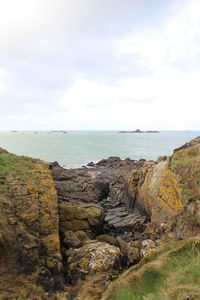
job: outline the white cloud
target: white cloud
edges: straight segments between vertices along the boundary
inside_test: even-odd
[[[0,127],[18,126],[45,129],[60,129],[132,129],[139,127],[146,129],[200,129],[200,122],[198,117],[200,92],[198,87],[200,75],[200,4],[199,0],[170,1],[152,0],[150,8],[149,0],[133,1],[127,0],[103,1],[80,0],[75,1],[69,0],[10,0],[0,1]]]

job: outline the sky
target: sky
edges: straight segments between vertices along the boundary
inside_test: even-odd
[[[0,130],[133,130],[139,128],[143,130],[200,130],[200,0],[194,0],[27,0],[0,0]]]

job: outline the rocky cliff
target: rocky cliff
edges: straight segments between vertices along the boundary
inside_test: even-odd
[[[87,167],[78,169],[65,169],[61,167],[57,163],[47,164],[39,160],[11,154],[4,150],[0,149],[0,233],[0,299],[44,299],[101,299],[101,295],[111,281],[117,277],[123,270],[137,263],[160,247],[178,239],[184,239],[194,235],[198,235],[200,231],[199,219],[200,215],[200,137],[177,149],[171,157],[161,157],[157,161],[133,160],[128,159],[122,160],[117,157],[106,158],[96,164],[90,163]]]
[[[52,178],[50,169],[48,165],[41,161],[25,157],[21,157],[11,154],[1,148],[0,153],[0,250],[1,286],[0,293],[5,291],[1,285],[5,285],[4,278],[6,281],[9,274],[12,278],[17,278],[22,275],[29,279],[34,284],[40,285],[47,291],[52,291],[58,289],[62,289],[63,282],[62,277],[62,258],[60,249],[59,226],[58,208],[57,195],[54,182]],[[13,297],[11,291],[10,299],[17,297],[13,289]]]
[[[169,227],[173,227],[177,234],[177,237],[181,238],[194,235],[199,233],[199,218],[200,208],[199,204],[200,196],[200,182],[199,178],[200,170],[200,139],[199,137],[179,148],[175,150],[172,156],[162,158],[141,170],[141,174],[145,172],[145,176],[142,184],[138,186],[137,197],[137,201],[144,210],[151,217],[151,222],[156,224],[158,226]]]

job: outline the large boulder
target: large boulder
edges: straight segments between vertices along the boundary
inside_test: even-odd
[[[121,264],[121,253],[119,248],[109,244],[102,242],[91,242],[78,249],[74,249],[71,255],[69,256],[67,266],[68,264],[68,277],[72,283],[76,283],[77,279],[84,279],[87,274],[93,274],[97,272],[101,272],[108,271],[112,269],[119,269]]]
[[[32,283],[36,283],[40,284],[48,291],[62,288],[62,260],[60,248],[58,207],[57,196],[51,172],[48,165],[42,161],[26,157],[17,156],[0,149],[0,244],[1,262],[4,267],[0,277],[2,282],[4,279],[3,274],[19,274],[16,276],[25,275],[27,279],[31,276]]]

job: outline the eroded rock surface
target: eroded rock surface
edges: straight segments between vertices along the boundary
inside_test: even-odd
[[[58,207],[56,190],[49,166],[42,161],[26,157],[22,157],[11,154],[1,149],[0,152],[0,213],[1,217],[0,224],[0,238],[1,266],[4,266],[1,273],[22,275],[33,276],[32,282],[40,284],[48,291],[54,290],[62,288],[63,283],[62,276],[62,258],[60,248]]]

